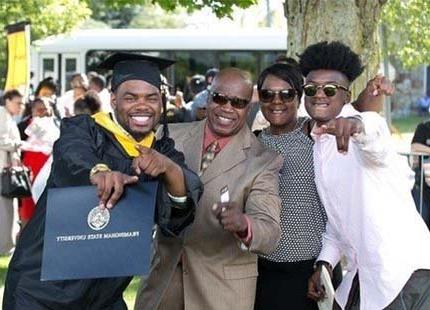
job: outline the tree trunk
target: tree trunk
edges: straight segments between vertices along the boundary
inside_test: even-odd
[[[365,86],[367,81],[377,73],[380,60],[379,56],[378,27],[382,7],[388,0],[285,0],[284,9],[288,25],[288,40],[287,55],[290,57],[295,57],[303,51],[307,46],[320,41],[341,41],[351,47],[354,51],[360,55],[362,60],[366,67],[364,73],[357,79],[352,88],[354,98]]]

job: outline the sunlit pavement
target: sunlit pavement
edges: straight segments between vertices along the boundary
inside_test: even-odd
[[[398,152],[407,153],[405,152],[410,152],[410,147],[414,132],[406,132],[406,133],[398,134],[393,134],[392,136],[395,147]]]

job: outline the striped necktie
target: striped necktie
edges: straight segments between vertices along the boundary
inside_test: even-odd
[[[203,155],[201,163],[201,167],[199,175],[201,176],[203,173],[214,159],[216,155],[220,150],[219,143],[217,140],[214,140],[206,149],[205,153]]]

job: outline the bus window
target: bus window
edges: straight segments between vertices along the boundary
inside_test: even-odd
[[[67,91],[71,89],[71,87],[70,82],[73,75],[77,73],[86,73],[84,72],[79,72],[78,59],[79,55],[78,54],[74,55],[70,55],[64,54],[62,60],[63,58],[62,69],[62,85],[64,85],[64,91]]]
[[[179,50],[149,51],[137,50],[124,52],[141,53],[176,60],[176,64],[164,72],[170,84],[174,86],[173,91],[178,88],[186,93],[186,86],[191,77],[196,74],[204,75],[208,68],[223,68],[233,66],[250,72],[255,81],[260,71],[274,62],[278,54],[283,53],[280,51],[216,51],[194,50],[191,51]],[[95,71],[106,76],[106,70],[99,69],[98,65],[112,53],[117,51],[111,50],[91,50],[86,53],[86,72],[91,71]]]
[[[106,72],[98,68],[99,64],[107,58],[112,52],[108,51],[91,50],[86,53],[86,70],[87,72],[91,71],[95,71],[101,74],[105,74]]]
[[[186,86],[193,75],[198,74],[204,75],[208,69],[213,67],[217,67],[216,54],[212,51],[175,51],[174,55],[176,62],[174,69],[175,73],[174,82],[176,87],[181,89],[184,93],[186,100],[192,100],[192,98],[189,98],[188,93]]]
[[[279,53],[284,53],[287,46],[287,38],[284,32],[275,32],[271,29],[260,29],[253,31],[246,30],[224,31],[213,29],[202,36],[200,31],[191,31],[187,29],[93,29],[74,31],[72,36],[61,36],[33,42],[32,47],[32,53],[35,59],[31,65],[31,70],[35,72],[36,81],[40,81],[45,75],[52,75],[64,91],[68,87],[66,69],[70,72],[75,68],[80,73],[95,71],[108,77],[108,72],[99,69],[98,65],[111,53],[115,51],[126,51],[138,53],[146,53],[177,60],[177,65],[170,68],[164,72],[170,84],[179,86],[183,90],[188,77],[198,73],[203,75],[207,69],[213,67],[220,68],[230,66],[235,66],[250,71],[255,79],[257,75],[264,67],[273,62],[275,56],[266,56],[266,54]],[[67,49],[72,56],[78,55],[76,62],[72,60],[66,62],[67,54],[60,55],[65,48],[70,46],[74,49]],[[51,58],[46,56],[52,56],[53,60],[46,60],[44,69],[43,58]]]
[[[259,70],[260,72],[269,66],[275,63],[278,56],[286,53],[287,52],[283,52],[279,51],[280,52],[267,52],[261,53],[260,66]]]
[[[253,79],[255,80],[258,74],[256,64],[258,63],[257,54],[256,52],[248,51],[225,51],[223,52],[219,52],[219,58],[220,68],[232,67],[236,67],[240,69],[244,70],[250,73]]]
[[[40,81],[46,78],[51,77],[55,80],[53,81],[59,82],[58,79],[58,54],[42,54],[41,56],[40,54],[39,68],[38,81]]]
[[[53,77],[54,73],[54,59],[50,58],[44,58],[43,61],[43,79],[49,77]]]

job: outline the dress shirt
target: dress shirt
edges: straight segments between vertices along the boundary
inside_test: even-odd
[[[108,89],[104,88],[103,90],[98,93],[99,98],[101,102],[101,111],[107,113],[112,113],[113,111],[113,109],[111,105],[111,94]]]
[[[374,112],[365,112],[360,114],[365,132],[350,140],[348,153],[344,155],[337,151],[335,136],[325,134],[320,136],[313,135],[315,141],[314,150],[315,180],[320,197],[327,213],[328,221],[323,238],[323,245],[318,260],[327,261],[334,267],[343,255],[347,256],[347,272],[336,293],[336,300],[343,309],[346,304],[354,275],[358,272],[360,284],[360,309],[376,310],[385,308],[396,298],[414,271],[418,269],[430,269],[430,234],[415,207],[410,190],[412,186],[412,173],[405,159],[396,153],[392,145],[389,131],[384,119]],[[351,111],[344,110],[340,116],[351,116]]]
[[[66,91],[62,96],[57,99],[57,108],[60,114],[61,118],[72,116],[74,115],[74,101],[75,103],[74,93],[73,89]]]
[[[228,143],[231,139],[231,136],[221,137],[212,132],[208,125],[206,123],[205,127],[203,143],[203,153],[205,153],[205,152],[211,143],[212,144],[216,139],[218,142],[219,146],[219,150],[218,152],[222,150]]]
[[[219,148],[217,154],[222,151],[222,150],[228,143],[231,140],[232,136],[221,137],[212,132],[207,123],[206,123],[204,131],[203,146],[203,154],[207,148],[216,140],[218,140]],[[240,240],[242,244],[238,245],[244,250],[248,250],[249,247],[252,240],[252,227],[251,222],[245,213],[245,217],[247,224],[247,229],[242,233],[236,233],[235,236]]]

